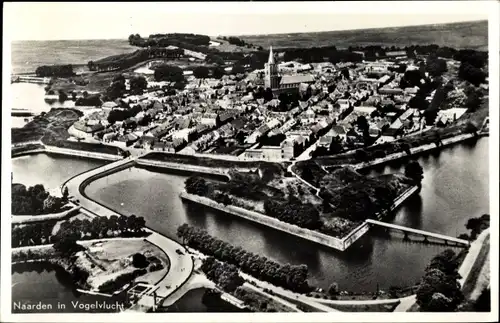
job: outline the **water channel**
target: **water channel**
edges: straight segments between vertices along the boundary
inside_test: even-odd
[[[447,247],[439,245],[427,245],[411,242],[405,242],[398,236],[388,237],[369,234],[345,252],[341,253],[235,217],[181,201],[178,195],[182,189],[186,175],[155,172],[139,168],[131,168],[95,181],[86,189],[88,195],[120,212],[144,216],[148,225],[176,240],[175,232],[178,226],[185,222],[204,228],[211,234],[234,244],[282,263],[308,264],[311,284],[326,288],[333,282],[337,282],[341,290],[364,291],[375,291],[377,285],[382,289],[388,289],[391,285],[405,286],[418,281],[430,259]],[[440,152],[417,158],[424,169],[424,178],[421,193],[409,200],[387,221],[412,227],[455,236],[466,231],[464,226],[468,219],[489,212],[488,153],[489,138],[481,138],[477,142],[465,143],[448,148]],[[67,177],[96,166],[99,161],[84,160],[41,154],[13,159],[14,181],[30,185],[41,183],[49,187],[61,184]],[[369,174],[377,174],[402,171],[401,163],[370,170]],[[12,284],[21,283],[17,288],[35,297],[36,291],[27,284],[24,289],[22,285],[26,278],[14,275]]]

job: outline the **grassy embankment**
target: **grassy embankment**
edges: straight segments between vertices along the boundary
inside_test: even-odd
[[[22,128],[14,128],[11,130],[12,138],[12,143],[19,143],[29,141],[35,141],[44,139],[46,140],[50,138],[64,140],[70,136],[66,130],[84,114],[79,111],[74,109],[65,109],[67,108],[57,109],[53,108],[48,112],[36,117]]]
[[[83,114],[78,110],[66,108],[54,108],[42,115],[36,117],[22,128],[15,128],[11,129],[12,139],[12,144],[33,141],[42,141],[43,144],[56,146],[63,148],[79,150],[109,154],[118,155],[123,152],[121,148],[99,144],[95,144],[83,142],[68,141],[69,135],[68,130],[74,122],[76,122]],[[12,151],[13,154],[33,149],[42,148],[38,145],[30,145],[24,147],[14,148]]]
[[[223,168],[227,169],[238,168],[251,169],[264,168],[272,170],[275,174],[283,174],[285,171],[285,166],[280,163],[276,163],[261,161],[248,161],[226,160],[204,157],[174,154],[161,152],[153,152],[141,157],[141,159],[177,163],[202,166],[206,167]]]

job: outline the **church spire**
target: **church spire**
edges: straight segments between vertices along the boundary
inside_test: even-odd
[[[275,64],[274,57],[273,53],[272,46],[270,46],[270,50],[269,55],[268,64]]]

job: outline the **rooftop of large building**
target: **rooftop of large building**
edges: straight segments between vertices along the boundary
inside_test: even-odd
[[[307,74],[303,75],[283,75],[279,83],[283,85],[288,84],[295,84],[306,83],[310,83],[314,82],[314,78],[312,75]]]

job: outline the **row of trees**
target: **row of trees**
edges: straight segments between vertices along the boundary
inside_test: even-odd
[[[421,280],[419,287],[416,294],[417,299],[417,303],[420,307],[421,311],[428,312],[451,312],[456,311],[458,306],[464,299],[458,279],[460,278],[458,271],[459,264],[455,253],[452,249],[448,249],[433,258],[427,268],[424,276]]]
[[[244,282],[243,278],[239,274],[237,267],[233,265],[222,262],[217,261],[214,257],[209,257],[204,259],[202,264],[201,269],[207,276],[211,280],[213,281],[225,291],[228,292],[234,292],[237,287],[241,286]]]
[[[187,224],[182,224],[177,231],[177,235],[187,245],[219,260],[236,266],[248,274],[272,284],[286,288],[293,291],[302,292],[308,292],[310,288],[307,281],[308,269],[306,265],[282,265],[266,258],[266,257],[256,255],[239,247],[235,247],[228,243],[211,236],[204,230],[193,227]]]
[[[68,192],[65,190],[62,198],[51,196],[48,191],[46,191],[43,185],[39,184],[28,188],[21,184],[12,184],[11,199],[12,203],[11,208],[13,215],[34,215],[52,213],[58,212],[65,203],[66,205],[68,198]]]
[[[53,65],[49,66],[45,65],[44,66],[40,66],[36,68],[35,72],[38,77],[70,77],[75,75],[72,65]]]
[[[54,225],[54,221],[48,221],[21,226],[14,226],[12,232],[12,247],[17,247],[44,244],[53,243],[66,239],[75,240],[83,240],[112,237],[121,236],[143,236],[146,234],[144,230],[145,221],[143,217],[138,217],[134,215],[128,216],[121,215],[120,217],[113,215],[110,217],[95,217],[91,220],[87,219],[82,220],[78,219],[62,222],[59,229],[56,234],[53,234]]]

